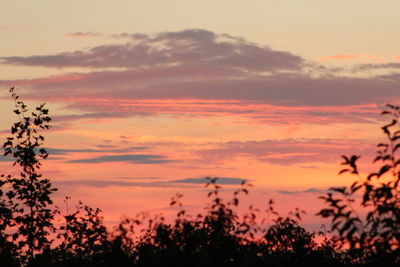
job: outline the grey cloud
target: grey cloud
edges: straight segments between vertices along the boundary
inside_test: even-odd
[[[74,153],[96,154],[103,153],[123,153],[140,150],[145,150],[149,148],[144,146],[138,146],[136,147],[128,147],[121,149],[73,149],[51,148],[45,148],[50,155],[49,160],[54,159],[61,160],[65,158],[56,157],[52,156],[61,156]],[[141,156],[152,156],[150,155],[138,155],[139,157],[131,160],[136,161],[141,161],[146,162],[144,161],[152,162],[152,160],[156,162],[157,157],[163,158],[160,156],[149,157],[147,158],[145,157],[141,158]],[[0,155],[0,162],[11,162],[15,160],[10,156],[6,156]],[[114,159],[109,160],[112,161],[118,161],[120,160]],[[90,160],[96,161],[95,159],[85,159]],[[120,156],[126,156],[125,154]],[[104,158],[104,156],[99,158]],[[98,158],[97,158],[97,159],[102,160]],[[129,161],[129,156],[128,159]]]
[[[136,33],[128,33],[124,32],[126,33],[113,34],[109,36],[112,38],[120,39],[118,38],[130,39],[139,40],[143,39],[147,39],[150,37],[146,34]]]
[[[128,181],[102,180],[62,180],[60,181],[55,181],[53,182],[57,185],[66,186],[84,186],[88,187],[105,188],[114,186],[123,187],[156,187],[165,186],[164,184],[160,184],[151,182],[150,183],[132,182]]]
[[[398,83],[400,80],[400,72],[393,72],[388,74],[384,74],[377,76],[377,77],[383,80]]]
[[[73,153],[121,153],[125,153],[129,151],[140,150],[145,150],[150,148],[148,147],[142,146],[138,146],[136,147],[128,147],[121,149],[114,149],[116,148],[108,149],[110,148],[104,149],[73,149],[53,148],[46,148],[47,152],[51,155],[63,155]]]
[[[98,150],[98,151],[91,149],[60,149],[48,148],[46,149],[50,155],[65,155],[71,153],[87,153],[100,152],[100,151],[104,153],[104,151]]]
[[[13,162],[16,160],[14,159],[10,156],[3,156],[1,153],[0,158],[0,162]]]
[[[95,119],[116,118],[122,118],[127,117],[130,115],[123,112],[107,112],[101,111],[97,112],[96,110],[96,112],[77,114],[79,115],[63,115],[53,116],[53,120],[58,122],[63,121],[69,121],[67,122],[83,119]]]
[[[135,164],[165,164],[176,161],[170,160],[164,156],[159,155],[141,154],[121,154],[119,155],[109,155],[97,157],[74,160],[68,161],[66,162],[71,163],[93,163],[116,162],[123,162]]]
[[[214,41],[218,36],[218,35],[212,32],[206,30],[200,29],[187,29],[189,30],[185,30],[178,32],[167,32],[161,33],[153,39],[159,41],[171,40],[172,41],[182,41],[180,40],[193,41],[207,42]]]
[[[140,164],[163,164],[176,161],[169,160],[165,157],[157,155],[135,154],[122,154],[120,155],[114,155],[97,157],[77,160],[68,161],[66,162],[73,163],[89,163],[112,162],[126,162]],[[93,154],[116,153],[124,153],[145,150],[149,149],[151,147],[143,146],[128,146],[128,147],[116,149],[117,148],[97,149],[75,149],[53,148],[45,148],[50,155],[49,160],[66,160],[66,157],[58,157],[75,153]],[[0,155],[0,162],[11,162],[16,161],[10,156],[6,156]]]
[[[191,187],[199,185],[204,185],[209,181],[205,178],[187,178],[185,179],[168,180],[158,181],[127,181],[126,179],[122,180],[63,180],[53,182],[57,185],[68,186],[85,186],[90,187],[103,188],[115,186],[122,187],[180,187],[178,188],[187,187]],[[217,179],[217,184],[228,185],[237,185],[242,184],[240,183],[246,179],[237,178],[233,178],[221,177]],[[144,178],[142,177],[136,178],[132,176],[131,180],[140,180]],[[153,177],[145,177],[144,180],[150,179]],[[153,178],[156,179],[162,179],[160,178]]]
[[[298,191],[280,190],[277,191],[278,193],[288,195],[308,194],[323,194],[327,192],[327,189],[317,188],[309,188],[307,189]]]
[[[400,63],[394,62],[390,62],[388,63],[379,63],[371,64],[373,63],[363,64],[359,64],[353,67],[352,70],[352,71],[356,72],[373,70],[388,69],[400,69]]]
[[[138,35],[131,35],[134,40],[125,44],[105,45],[95,47],[86,51],[67,52],[54,55],[39,55],[24,57],[17,56],[0,58],[2,64],[8,64],[30,66],[39,66],[60,68],[65,67],[86,67],[97,68],[112,67],[135,68],[172,64],[179,65],[203,65],[210,66],[214,65],[236,67],[252,70],[267,71],[283,69],[299,69],[304,59],[286,52],[276,51],[266,47],[262,47],[228,35],[219,35],[209,31],[195,29],[175,32],[160,33],[154,36]]]
[[[62,96],[72,98],[77,97],[81,98],[103,95],[109,95],[116,99],[192,99],[257,101],[269,104],[289,106],[303,105],[320,106],[326,105],[333,106],[359,105],[372,103],[377,104],[383,104],[391,100],[400,97],[400,87],[394,74],[391,79],[382,77],[361,78],[327,77],[312,78],[305,75],[282,74],[270,76],[253,76],[237,73],[232,69],[224,70],[216,66],[203,70],[186,68],[177,69],[173,67],[156,70],[138,71],[133,70],[116,72],[99,72],[82,74],[80,79],[69,78],[39,79],[35,80],[5,81],[0,81],[0,84],[13,83],[17,86],[31,86],[32,96],[37,96],[39,89],[43,96],[49,99]],[[97,105],[101,106],[103,110],[94,110],[98,112],[81,115],[81,117],[111,117],[116,116],[121,117],[133,115],[116,109],[114,105],[104,106],[100,101]],[[89,110],[96,103],[85,104]],[[208,75],[214,78],[207,79]],[[71,103],[70,107],[77,106]],[[140,115],[140,111],[136,111],[138,115]],[[232,74],[235,78],[230,77]]]
[[[217,177],[216,184],[234,185],[238,185],[245,181],[247,181],[247,179],[238,178],[222,177]],[[209,182],[209,179],[205,178],[184,178],[186,179],[182,179],[170,181],[170,182],[175,183],[182,183],[199,184],[203,184],[203,185]]]

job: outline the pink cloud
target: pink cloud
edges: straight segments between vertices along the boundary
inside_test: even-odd
[[[282,140],[274,140],[252,141],[241,142],[237,141],[227,142],[219,145],[215,148],[196,151],[200,157],[199,161],[203,163],[222,163],[226,161],[230,161],[234,158],[242,157],[247,158],[253,158],[261,162],[280,165],[288,165],[308,163],[318,163],[322,162],[326,163],[339,162],[341,161],[340,155],[355,154],[359,154],[366,155],[371,154],[370,151],[373,146],[362,141],[358,140],[319,139],[286,139]]]
[[[358,58],[372,59],[376,59],[376,56],[363,54],[338,54],[330,56],[316,58],[316,60],[321,61],[339,60],[353,59]]]
[[[90,31],[88,32],[75,32],[66,34],[65,36],[71,38],[79,38],[92,37],[96,37],[101,36],[101,34]]]
[[[345,106],[341,107],[329,106],[320,107],[306,106],[299,107],[295,106],[282,106],[272,105],[255,101],[231,100],[182,99],[177,100],[169,99],[140,100],[118,99],[112,98],[82,98],[60,99],[69,103],[67,107],[71,109],[77,109],[84,112],[80,115],[75,115],[74,119],[111,118],[134,116],[140,115],[147,116],[172,115],[178,117],[206,117],[221,116],[240,117],[249,119],[259,123],[266,123],[271,125],[294,124],[306,123],[319,124],[324,124],[350,122],[369,123],[378,117],[378,107],[373,105],[359,106]],[[65,120],[73,119],[69,116],[64,116],[56,119]]]
[[[48,99],[63,97],[63,98],[76,97],[104,97],[122,99],[203,99],[257,101],[273,105],[296,106],[343,106],[350,105],[383,104],[399,97],[400,93],[397,76],[393,75],[384,77],[354,78],[336,76],[313,78],[306,75],[280,74],[266,76],[258,75],[249,75],[247,72],[225,66],[196,67],[170,66],[172,67],[132,70],[110,71],[103,71],[87,73],[76,73],[53,77],[49,77],[27,80],[0,81],[1,85],[29,86],[31,97],[38,96],[37,92],[41,92],[42,96]]]

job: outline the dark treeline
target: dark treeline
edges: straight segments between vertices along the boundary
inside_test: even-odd
[[[400,146],[399,107],[388,105],[383,114],[390,117],[390,122],[382,127],[388,142],[378,144],[376,162],[381,163],[377,171],[363,178],[357,167],[358,156],[343,157],[345,168],[341,172],[349,172],[358,179],[350,186],[331,188],[322,199],[326,205],[317,215],[331,219],[333,225],[327,230],[316,233],[308,231],[299,225],[303,212],[298,209],[283,217],[275,209],[271,199],[262,210],[250,206],[244,214],[237,211],[241,195],[248,194],[249,184],[244,182],[228,200],[222,198],[217,178],[208,178],[209,200],[203,213],[193,216],[186,214],[181,201],[182,195],[178,194],[171,199],[171,206],[176,206],[178,211],[174,220],[170,223],[161,216],[146,216],[123,219],[111,232],[104,225],[100,210],[78,203],[73,210],[60,211],[53,203],[52,194],[57,190],[48,179],[40,174],[41,161],[49,156],[43,147],[44,138],[40,132],[49,128],[51,119],[43,103],[31,112],[11,88],[10,91],[15,102],[15,113],[20,119],[11,126],[11,136],[7,138],[3,146],[5,156],[12,157],[20,175],[1,175],[0,184],[0,267],[25,266],[119,266],[301,266],[397,266],[400,262],[400,198],[399,187],[400,175],[397,151]],[[356,214],[360,207],[364,210],[363,215]],[[72,201],[67,196],[65,202]]]

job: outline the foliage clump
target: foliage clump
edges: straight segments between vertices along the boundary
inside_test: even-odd
[[[322,197],[328,207],[320,211],[318,215],[332,219],[332,230],[338,234],[335,238],[344,246],[348,246],[354,262],[366,262],[386,264],[400,263],[400,159],[399,155],[400,143],[400,106],[388,105],[381,115],[390,116],[390,122],[381,127],[387,141],[378,144],[377,154],[373,162],[381,163],[377,171],[364,176],[360,173],[357,163],[360,156],[356,155],[349,156],[343,156],[345,168],[340,173],[350,173],[358,179],[350,186],[331,188],[327,195]],[[361,208],[362,214],[357,213],[357,207]]]

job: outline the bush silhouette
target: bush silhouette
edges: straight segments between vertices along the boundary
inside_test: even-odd
[[[390,122],[381,128],[388,142],[378,144],[377,156],[373,161],[382,163],[377,172],[373,172],[363,178],[358,170],[357,161],[361,156],[354,155],[349,157],[343,156],[345,168],[340,173],[350,173],[358,178],[350,187],[331,188],[327,195],[321,198],[327,203],[328,207],[319,212],[320,216],[332,219],[332,230],[336,232],[338,241],[349,246],[349,252],[354,257],[353,262],[377,262],[388,265],[400,262],[400,190],[399,186],[400,176],[398,151],[400,147],[400,132],[399,123],[400,107],[388,104],[382,115],[391,117]],[[365,216],[358,214],[353,205],[360,205],[366,212]],[[357,198],[360,193],[362,198]]]

